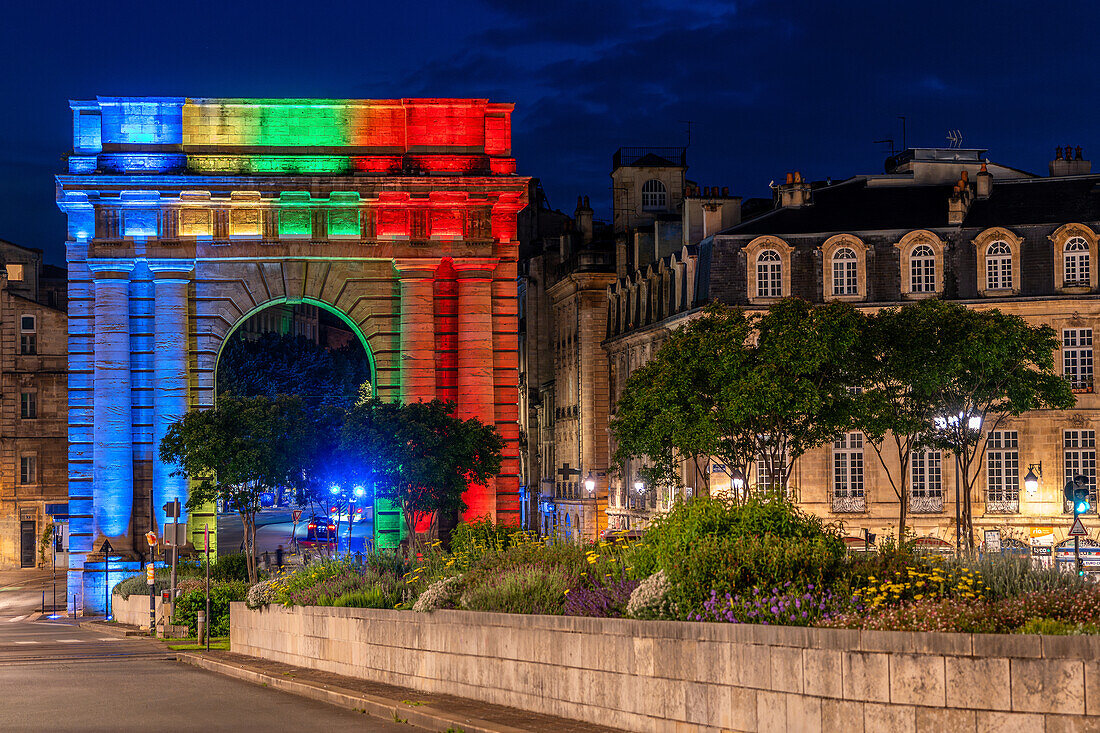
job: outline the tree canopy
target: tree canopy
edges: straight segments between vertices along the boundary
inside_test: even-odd
[[[264,397],[236,397],[227,395],[219,398],[215,407],[208,410],[192,410],[169,427],[159,447],[160,460],[177,467],[174,475],[184,475],[193,481],[187,504],[190,511],[210,502],[220,501],[239,514],[244,526],[250,580],[256,581],[255,550],[255,515],[259,511],[261,494],[281,486],[297,486],[302,478],[302,468],[311,443],[311,424],[300,398],[294,396]]]

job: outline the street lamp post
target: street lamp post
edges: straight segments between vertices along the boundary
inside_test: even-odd
[[[594,538],[598,543],[598,520],[597,516],[598,510],[598,500],[595,493],[596,485],[596,480],[590,470],[584,482],[585,488],[589,494],[593,501],[593,513],[592,515],[594,527]]]
[[[361,499],[364,497],[365,493],[364,487],[360,485],[353,488],[353,497],[349,498],[349,524],[348,547],[349,556],[352,550],[352,532],[354,515],[353,504],[356,499]]]

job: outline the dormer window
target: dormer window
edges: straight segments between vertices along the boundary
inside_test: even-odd
[[[936,254],[932,247],[926,244],[921,244],[914,248],[910,256],[910,287],[912,293],[934,293],[936,289]]]
[[[757,298],[777,298],[782,297],[782,259],[777,251],[769,249],[761,252],[757,259],[756,276],[757,291]]]
[[[858,295],[858,260],[855,253],[852,249],[845,247],[836,251],[833,256],[832,267],[833,271],[832,288],[833,296]]]
[[[1013,262],[1012,251],[1008,243],[1002,240],[998,240],[989,245],[986,251],[986,290],[1011,290],[1013,286]]]
[[[1079,286],[1088,286],[1090,282],[1090,255],[1088,242],[1082,237],[1072,237],[1067,240],[1064,250],[1064,286],[1070,287]]]
[[[643,210],[663,210],[667,208],[667,193],[665,185],[659,180],[655,179],[650,179],[643,184],[642,189],[642,206]]]

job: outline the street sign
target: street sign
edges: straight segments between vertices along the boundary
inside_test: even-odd
[[[110,543],[108,539],[104,539],[103,543],[101,545],[100,552],[104,554],[105,556],[110,553],[114,552],[113,548]]]
[[[302,513],[303,513],[301,509],[293,509],[292,512],[292,523],[295,524],[299,523]]]
[[[1083,537],[1087,536],[1087,532],[1079,517],[1075,517],[1073,524],[1067,535],[1073,537]]]
[[[984,537],[985,552],[992,553],[1001,553],[1001,538],[999,530],[985,530]]]
[[[187,543],[187,535],[186,531],[187,525],[185,522],[169,522],[164,524],[163,535],[163,543],[165,548],[176,547],[184,547]]]
[[[154,531],[149,531],[145,535],[150,548],[155,548],[158,543],[158,539]]]

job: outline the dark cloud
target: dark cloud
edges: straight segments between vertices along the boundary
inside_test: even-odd
[[[942,145],[947,129],[962,129],[965,145],[990,148],[990,157],[1026,169],[1043,171],[1055,145],[1074,143],[1095,150],[1099,83],[1091,38],[1082,30],[1096,26],[1100,9],[1085,4],[931,1],[907,4],[860,0],[832,3],[806,0],[729,2],[674,0],[519,2],[512,0],[390,4],[327,1],[197,2],[170,6],[130,0],[103,6],[75,5],[63,16],[44,3],[20,3],[8,11],[0,61],[8,72],[0,81],[7,112],[0,119],[0,236],[61,254],[62,220],[52,203],[52,175],[69,145],[68,98],[106,94],[174,94],[198,96],[474,96],[516,102],[513,145],[522,173],[542,178],[554,205],[570,209],[577,193],[587,193],[608,217],[610,155],[621,145],[678,145],[686,142],[686,120],[693,121],[688,176],[706,185],[726,185],[746,196],[766,194],[766,183],[795,168],[812,177],[841,177],[880,169],[887,148],[872,141],[892,136],[901,145],[900,115],[906,115],[909,144]]]

